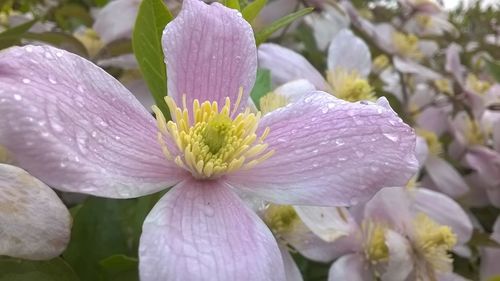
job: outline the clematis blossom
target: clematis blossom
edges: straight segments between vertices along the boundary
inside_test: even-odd
[[[426,189],[407,190],[399,187],[388,187],[381,190],[368,202],[352,207],[349,211],[345,209],[322,207],[296,207],[297,212],[306,225],[325,241],[330,241],[334,249],[331,253],[338,258],[331,266],[328,280],[384,280],[465,280],[451,272],[452,260],[447,251],[458,248],[470,239],[472,232],[472,225],[466,214],[457,203],[445,195]]]
[[[0,164],[0,234],[0,256],[4,255],[19,258],[33,260],[42,260],[49,259],[59,256],[66,247],[70,239],[71,217],[65,206],[52,189],[20,168],[6,164]]]
[[[217,3],[209,5],[197,0],[185,0],[179,16],[165,27],[162,40],[167,67],[169,96],[165,98],[173,120],[168,122],[160,110],[155,106],[156,120],[118,81],[90,62],[73,54],[47,46],[14,47],[0,53],[0,111],[4,115],[0,122],[0,142],[15,154],[20,165],[48,184],[61,190],[115,198],[131,198],[153,193],[173,186],[151,211],[144,222],[139,251],[139,267],[141,280],[285,280],[284,266],[276,240],[263,222],[236,195],[243,192],[277,204],[348,205],[367,199],[386,184],[405,183],[415,172],[417,165],[414,154],[415,138],[413,131],[393,112],[384,98],[376,102],[348,103],[321,92],[315,92],[262,117],[244,108],[256,76],[257,54],[252,29],[236,10],[229,9]]]

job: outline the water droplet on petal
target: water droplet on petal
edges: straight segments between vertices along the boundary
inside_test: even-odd
[[[23,78],[25,79],[22,79],[22,82],[26,84],[28,84],[32,81],[31,80],[27,78]]]
[[[383,135],[388,139],[394,142],[398,142],[399,140],[399,135],[390,133],[384,133]]]
[[[22,100],[22,96],[18,94],[14,94],[13,96],[16,101],[21,101]]]

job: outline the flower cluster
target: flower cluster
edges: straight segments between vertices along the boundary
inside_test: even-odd
[[[500,80],[498,7],[483,8],[480,4],[450,12],[431,0],[358,3],[354,1],[227,1],[209,4],[199,0],[168,1],[154,0],[115,0],[96,8],[84,1],[64,5],[43,0],[24,5],[6,4],[0,14],[0,104],[0,242],[0,273],[19,278],[26,274],[51,278],[63,273],[68,280],[119,280],[124,276],[143,281],[205,280],[214,281],[246,280],[269,281],[331,280],[387,281],[438,280],[495,280],[500,277],[500,175]],[[11,269],[6,265],[15,262],[20,268]],[[471,32],[479,23],[482,29]]]

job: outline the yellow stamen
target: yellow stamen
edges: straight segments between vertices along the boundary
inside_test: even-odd
[[[412,34],[407,34],[395,31],[392,36],[393,43],[398,53],[403,56],[419,60],[423,57],[423,55],[420,50],[419,45],[419,38]]]
[[[466,84],[467,88],[471,89],[475,92],[482,95],[484,94],[490,89],[491,85],[492,84],[487,81],[481,80],[476,76],[473,74],[469,74],[467,77]]]
[[[453,90],[452,90],[450,81],[446,79],[439,79],[434,81],[434,84],[439,91],[443,93],[451,95],[453,94]]]
[[[424,138],[426,142],[428,147],[429,153],[435,156],[439,156],[443,151],[443,148],[441,143],[439,140],[438,136],[433,132],[420,128],[416,128],[415,130],[417,134],[418,135],[423,138]]]
[[[166,121],[158,106],[153,106],[153,110],[156,115],[157,123],[159,129],[158,140],[167,159],[172,160],[179,166],[190,171],[195,178],[202,179],[216,178],[224,174],[230,173],[240,169],[248,169],[264,161],[273,155],[274,150],[268,150],[268,145],[264,143],[264,139],[269,133],[269,127],[259,137],[256,133],[260,119],[260,113],[254,114],[248,109],[234,117],[243,93],[241,89],[237,100],[232,112],[230,99],[226,98],[224,106],[219,110],[219,105],[215,102],[206,101],[200,104],[198,100],[193,100],[192,112],[190,113],[187,108],[185,94],[182,99],[183,109],[179,108],[171,97],[164,97],[174,121]],[[165,141],[172,139],[173,143]]]
[[[389,64],[389,58],[385,55],[382,54],[382,55],[377,56],[373,61],[373,69],[375,72],[379,72],[385,69]]]
[[[279,108],[286,106],[288,104],[288,100],[285,96],[278,94],[274,92],[270,92],[265,95],[261,97],[259,102],[261,111],[264,115]]]
[[[357,72],[353,71],[347,71],[343,69],[336,69],[332,71],[327,71],[327,79],[332,88],[333,94],[338,98],[353,102],[357,101],[366,100],[375,100],[377,96],[375,96],[372,88],[369,84],[367,80],[360,76]]]
[[[300,219],[292,206],[288,205],[278,205],[270,204],[265,211],[263,219],[268,226],[275,234],[282,235],[287,233],[293,229],[300,220]]]
[[[386,228],[379,223],[375,223],[368,221],[364,221],[362,225],[362,229],[365,235],[366,235],[364,247],[365,255],[368,260],[374,264],[387,261],[389,257],[389,250],[386,244],[386,240],[385,236],[386,232]]]
[[[440,271],[447,271],[451,269],[452,259],[448,252],[454,247],[457,242],[456,236],[449,226],[440,225],[423,213],[418,213],[414,220],[414,224],[416,232],[415,243],[416,241],[416,250],[426,261],[432,269]]]

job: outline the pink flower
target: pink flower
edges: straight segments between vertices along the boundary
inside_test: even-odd
[[[174,119],[168,123],[156,108],[157,121],[148,113],[125,87],[95,65],[75,55],[54,48],[29,46],[12,48],[0,53],[0,142],[15,154],[19,164],[50,185],[62,190],[116,198],[130,198],[152,193],[174,186],[157,204],[145,220],[139,250],[141,280],[285,280],[283,262],[276,242],[268,228],[236,195],[235,190],[281,204],[336,205],[349,205],[368,198],[384,185],[405,183],[415,172],[417,165],[414,154],[415,137],[411,129],[399,119],[384,100],[374,103],[347,103],[319,91],[262,117],[244,110],[249,93],[254,83],[257,64],[257,53],[252,29],[238,12],[218,4],[208,5],[196,0],[186,0],[178,17],[164,29],[163,44],[167,66],[169,95],[166,99]]]

